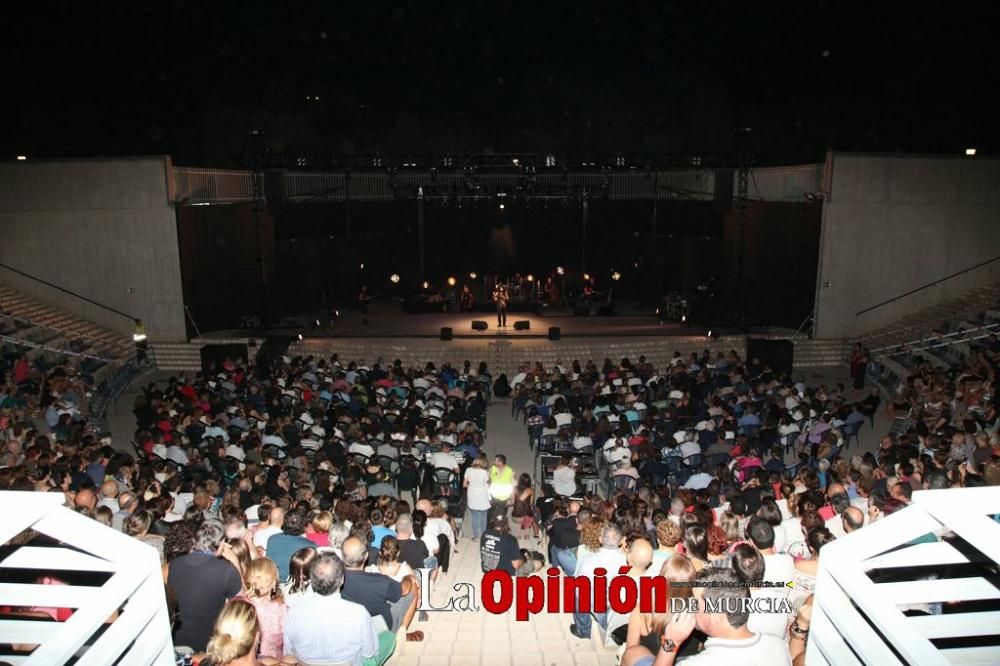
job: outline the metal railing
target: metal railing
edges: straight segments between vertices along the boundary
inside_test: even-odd
[[[261,174],[245,170],[233,170],[175,167],[172,171],[174,200],[176,203],[191,204],[232,203],[249,202],[254,199],[254,179],[263,179]],[[258,191],[264,191],[262,187]]]
[[[49,330],[59,333],[71,340],[81,339],[95,342],[94,346],[103,346],[113,348],[124,348],[131,345],[124,337],[119,341],[109,340],[103,340],[95,336],[84,333],[78,333],[61,327],[48,324],[43,324],[29,318],[22,317],[8,313],[0,312],[0,320],[6,319],[15,322],[20,322],[29,325],[34,328]],[[72,347],[68,347],[70,352],[74,351]]]
[[[133,320],[138,319],[133,315],[126,313],[82,295],[63,287],[23,271],[2,263],[0,263],[0,268],[4,269],[21,276],[86,302],[123,317]]]
[[[950,274],[881,302],[868,307],[856,312],[856,317],[882,307],[929,288],[964,274],[991,264],[1000,260],[1000,255],[961,270]]]

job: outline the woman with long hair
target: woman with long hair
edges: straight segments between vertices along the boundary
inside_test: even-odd
[[[370,573],[380,573],[400,583],[403,578],[413,574],[411,567],[405,562],[399,561],[399,542],[395,536],[384,536],[380,545],[377,564],[370,564],[365,570]]]
[[[674,615],[670,610],[670,600],[668,599],[666,613],[641,613],[637,606],[630,615],[625,642],[626,649],[622,656],[620,663],[624,666],[632,666],[657,655],[660,649],[660,638]],[[689,583],[695,579],[697,571],[687,557],[678,554],[671,557],[664,563],[659,571],[659,575],[667,579],[668,583]],[[692,587],[668,585],[669,598],[686,599],[692,597]],[[697,641],[689,640],[680,646],[680,656],[689,656],[695,653],[699,648]]]
[[[261,634],[259,622],[255,608],[248,600],[234,599],[225,605],[216,619],[212,635],[208,643],[204,659],[200,661],[199,666],[258,666],[257,655]]]
[[[283,640],[285,620],[287,616],[287,607],[282,598],[278,583],[278,570],[274,562],[266,557],[252,561],[248,566],[245,573],[243,598],[250,602],[255,608],[260,628],[260,642],[258,650],[259,655],[279,659],[283,656]]]
[[[313,563],[318,555],[317,549],[308,547],[297,551],[291,556],[289,567],[289,580],[281,586],[284,600],[289,607],[302,600],[309,591],[310,577]]]
[[[523,472],[520,476],[513,495],[511,517],[518,521],[522,530],[531,529],[536,542],[540,543],[540,531],[535,517],[533,504],[534,492],[530,475]]]

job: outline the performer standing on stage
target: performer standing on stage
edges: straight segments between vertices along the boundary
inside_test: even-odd
[[[506,327],[506,319],[509,296],[506,286],[501,283],[497,283],[494,289],[493,295],[493,299],[496,303],[498,323],[498,327]]]
[[[367,291],[367,285],[362,285],[357,298],[357,303],[362,315],[362,320],[363,324],[368,325],[368,306],[371,299]]]

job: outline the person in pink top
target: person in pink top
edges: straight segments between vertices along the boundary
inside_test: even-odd
[[[260,626],[261,636],[258,653],[259,657],[271,657],[279,660],[283,657],[284,628],[288,609],[281,596],[278,586],[278,571],[274,562],[266,558],[260,558],[253,561],[246,567],[244,589],[240,596],[254,606]]]
[[[310,522],[307,526],[304,536],[318,547],[329,547],[329,532],[332,526],[334,519],[332,513],[325,511],[321,511],[314,514]]]

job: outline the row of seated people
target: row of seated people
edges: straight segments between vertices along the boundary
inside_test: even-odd
[[[840,386],[811,388],[777,377],[762,383],[742,380],[750,372],[735,358],[722,377],[699,357],[660,372],[641,363],[606,364],[597,374],[562,368],[526,367],[521,395],[531,444],[540,450],[539,459],[556,460],[548,483],[570,481],[563,493],[548,484],[536,500],[534,517],[548,533],[548,559],[567,573],[591,578],[598,567],[610,571],[625,566],[630,577],[663,576],[702,596],[779,596],[788,603],[775,613],[696,614],[576,613],[569,632],[586,639],[599,624],[609,645],[620,645],[623,666],[672,663],[675,656],[697,663],[804,663],[816,579],[822,547],[908,507],[916,490],[1000,485],[1000,448],[995,419],[979,417],[995,407],[994,385],[1000,373],[1000,356],[994,354],[964,367],[950,380],[945,373],[933,373],[934,392],[917,383],[926,400],[950,402],[948,417],[929,422],[917,420],[897,436],[887,432],[874,451],[850,453],[848,434],[872,417],[880,402],[862,389],[851,393]],[[573,487],[574,463],[593,460],[627,479],[600,493]],[[945,530],[924,534],[906,545],[950,540],[959,550],[969,546]],[[947,613],[946,605],[930,603],[906,608],[907,616]],[[666,405],[648,393],[651,379],[656,393],[666,392]],[[947,567],[940,576],[966,575]],[[690,468],[675,475],[674,463]],[[774,587],[752,587],[762,581],[774,583]],[[666,374],[666,388],[655,387]],[[786,445],[794,457],[786,463]]]
[[[338,359],[282,358],[268,366],[252,368],[239,360],[227,360],[212,372],[147,386],[134,404],[138,427],[131,453],[115,448],[79,428],[62,435],[24,417],[9,428],[15,445],[7,448],[9,467],[0,471],[0,488],[64,493],[66,505],[155,546],[161,553],[176,645],[208,656],[206,663],[222,664],[230,653],[211,641],[212,624],[237,596],[254,607],[259,629],[257,657],[283,661],[383,663],[392,652],[396,638],[423,641],[422,632],[407,632],[419,598],[420,568],[431,585],[458,549],[463,509],[455,482],[436,483],[435,466],[457,476],[467,466],[485,473],[485,399],[478,380],[486,366],[404,368],[401,363],[339,363]],[[399,460],[416,459],[420,475],[410,501],[400,500]],[[38,543],[45,538],[25,533],[21,545]],[[58,583],[81,584],[71,573],[58,577]],[[302,563],[316,561],[315,572]]]

